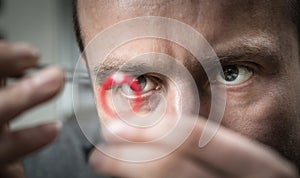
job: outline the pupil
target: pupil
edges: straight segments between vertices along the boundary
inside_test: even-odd
[[[145,77],[142,75],[137,78],[136,79],[136,80],[140,86],[141,88],[142,91],[145,87],[146,85],[146,81],[147,82]],[[131,87],[133,86],[130,86],[131,90],[135,90]]]
[[[140,85],[142,90],[145,88],[146,84],[146,78],[142,75],[137,78],[137,79]]]
[[[239,74],[239,72],[238,67],[234,65],[232,65],[224,67],[223,72],[224,70],[224,77],[226,81],[232,81],[236,80]]]

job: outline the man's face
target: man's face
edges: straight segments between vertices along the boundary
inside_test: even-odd
[[[227,94],[226,108],[222,125],[242,134],[271,146],[287,156],[295,158],[300,144],[300,128],[298,112],[300,97],[298,93],[300,89],[299,83],[300,79],[298,39],[295,26],[289,18],[286,1],[282,0],[270,1],[232,0],[228,1],[220,0],[178,0],[174,1],[169,0],[79,0],[78,4],[79,12],[79,20],[81,28],[83,41],[85,45],[92,41],[97,34],[108,27],[123,20],[143,16],[161,16],[176,19],[191,26],[203,35],[213,48],[221,60],[226,77],[219,79],[226,84]],[[121,47],[113,52],[114,60],[106,63],[105,69],[117,68],[132,57],[148,52],[165,53],[175,58],[189,70],[197,83],[201,99],[201,106],[200,115],[208,117],[210,105],[210,91],[206,84],[207,78],[200,65],[196,63],[189,51],[169,41],[154,39],[143,39],[133,41]],[[140,79],[145,86],[145,95],[151,95],[151,93],[160,92],[169,100],[176,100],[175,88],[162,76],[158,75],[145,74]],[[173,69],[167,66],[173,65],[163,61],[159,63],[152,63],[153,68],[164,64],[169,71]],[[176,113],[176,102],[172,102],[167,111]],[[111,119],[104,112],[103,119]]]

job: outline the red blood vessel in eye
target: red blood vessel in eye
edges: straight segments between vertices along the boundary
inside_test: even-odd
[[[127,74],[123,73],[117,73],[109,77],[105,80],[100,88],[100,92],[99,90],[100,96],[100,104],[105,112],[114,118],[118,117],[117,113],[110,107],[107,101],[107,97],[106,96],[108,91],[112,88],[116,86],[128,85],[134,91],[136,98],[135,96],[135,101],[134,105],[132,109],[134,112],[138,112],[140,110],[142,101],[141,94],[142,88],[138,80],[135,78]]]

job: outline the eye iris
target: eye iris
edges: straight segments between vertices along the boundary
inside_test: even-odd
[[[227,66],[223,68],[224,75],[224,79],[227,81],[233,81],[237,79],[239,74],[239,70],[237,66],[233,65],[229,65],[231,66]]]
[[[137,78],[136,79],[138,82],[141,88],[142,91],[145,87],[147,83],[147,79],[143,76],[140,76]],[[133,90],[133,89],[131,86],[130,88]]]

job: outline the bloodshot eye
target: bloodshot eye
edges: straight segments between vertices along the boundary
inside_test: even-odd
[[[228,66],[224,66],[223,69],[224,74],[223,75],[219,74],[217,77],[217,80],[222,83],[228,85],[236,85],[241,84],[245,82],[253,75],[253,71],[246,67],[241,65],[226,65]]]
[[[142,92],[142,86],[137,79],[127,74],[123,73],[117,73],[109,77],[103,82],[101,87],[99,88],[100,98],[100,103],[105,112],[113,117],[117,117],[117,113],[109,106],[107,99],[107,91],[109,91],[113,88],[118,87],[116,88],[121,87],[127,85],[133,91],[135,100],[135,105],[133,106],[133,110],[134,112],[138,112],[141,106],[142,98],[141,94]]]
[[[141,75],[135,79],[138,84],[139,82],[139,84],[141,88],[141,93],[142,97],[149,94],[154,91],[158,89],[159,88],[159,84],[158,83],[153,77],[145,75]],[[132,86],[126,84],[121,86],[120,85],[120,90],[124,97],[131,98],[135,98],[135,92]]]

